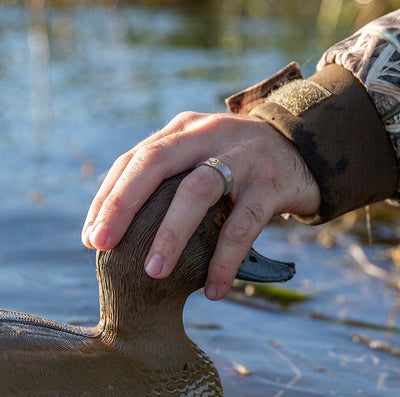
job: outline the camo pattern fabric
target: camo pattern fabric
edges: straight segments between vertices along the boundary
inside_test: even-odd
[[[400,166],[400,9],[371,22],[349,37],[335,44],[324,53],[317,66],[318,71],[327,65],[333,63],[341,65],[353,73],[362,83],[366,88],[376,108],[384,123],[394,148]],[[400,182],[399,182],[396,199],[400,198]]]

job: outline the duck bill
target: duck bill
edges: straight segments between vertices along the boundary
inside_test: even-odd
[[[236,279],[247,281],[260,282],[285,282],[291,279],[295,273],[295,264],[291,262],[286,262],[274,260],[265,257],[252,248],[251,248],[241,265],[236,275]]]

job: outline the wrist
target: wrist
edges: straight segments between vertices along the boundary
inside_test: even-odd
[[[318,210],[314,215],[298,217],[303,222],[313,224],[325,222],[351,210],[391,197],[396,190],[398,175],[395,153],[380,118],[364,87],[350,72],[338,65],[330,65],[307,80],[300,79],[283,85],[271,94],[267,93],[261,104],[259,102],[249,111],[249,115],[263,119],[272,125],[292,142],[304,160],[317,182],[321,196],[321,202]]]

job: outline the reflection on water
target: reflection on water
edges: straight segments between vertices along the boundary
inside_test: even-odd
[[[310,75],[324,48],[378,13],[399,7],[397,1],[358,1],[222,1],[196,3],[175,0],[173,7],[166,7],[167,1],[153,2],[151,7],[127,5],[116,7],[114,2],[78,3],[72,7],[60,6],[24,8],[15,4],[0,5],[0,143],[0,227],[0,304],[2,308],[38,314],[59,321],[93,325],[98,319],[97,284],[93,254],[80,244],[80,229],[87,208],[97,188],[96,177],[109,167],[116,157],[183,110],[224,111],[223,97],[267,77],[293,59],[299,62],[305,75]],[[220,303],[209,302],[199,293],[192,296],[186,307],[185,320],[190,335],[214,360],[220,372],[227,396],[351,396],[385,396],[400,392],[398,353],[399,342],[397,314],[399,304],[396,263],[400,263],[396,246],[400,233],[399,215],[380,206],[372,208],[372,246],[368,246],[364,216],[350,215],[327,226],[312,228],[278,220],[265,230],[255,244],[257,250],[273,258],[297,262],[297,275],[287,286],[309,296],[309,300],[284,308],[272,302],[236,294]]]

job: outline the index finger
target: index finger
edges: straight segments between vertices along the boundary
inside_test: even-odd
[[[89,239],[91,246],[103,250],[112,248],[119,242],[134,216],[160,183],[168,177],[192,168],[201,160],[207,157],[210,149],[210,139],[205,138],[204,134],[186,133],[176,133],[173,137],[167,136],[151,144],[145,146],[136,152],[126,166],[121,175],[103,202],[94,221],[90,231]],[[170,143],[173,138],[173,144]]]
[[[189,124],[199,119],[204,117],[204,115],[196,112],[185,112],[180,114],[173,119],[161,130],[151,135],[142,141],[129,151],[118,157],[108,172],[92,202],[88,211],[85,222],[82,229],[82,240],[84,244],[90,248],[98,248],[93,246],[89,238],[90,235],[93,230],[93,225],[102,207],[126,168],[135,154],[145,146],[150,145],[167,136],[185,130]]]

